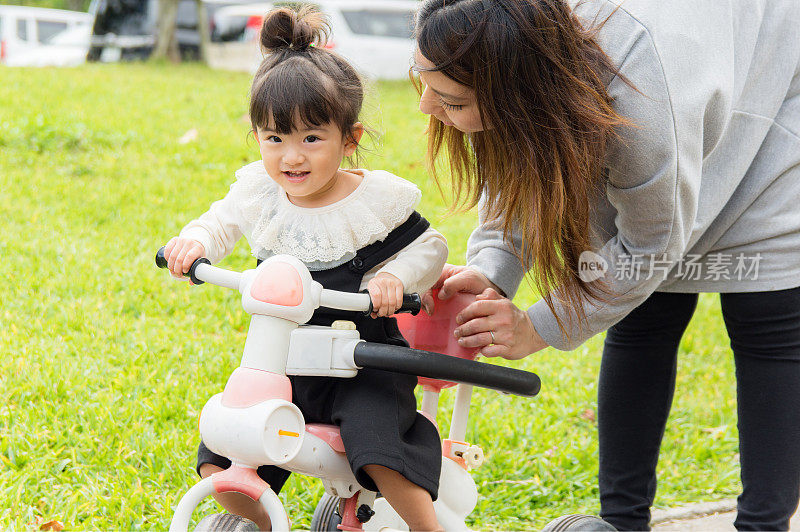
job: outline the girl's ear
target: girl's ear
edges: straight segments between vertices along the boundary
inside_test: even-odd
[[[345,145],[344,155],[348,157],[352,156],[355,152],[359,144],[364,132],[364,127],[362,123],[356,122],[352,127],[347,137]]]

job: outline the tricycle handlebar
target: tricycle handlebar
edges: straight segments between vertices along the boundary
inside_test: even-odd
[[[212,266],[207,258],[202,257],[195,260],[188,271],[184,276],[189,277],[194,284],[198,285],[206,282],[236,290],[240,290],[241,273]],[[320,297],[320,306],[342,310],[359,311],[369,314],[373,311],[371,299],[367,293],[352,293],[336,291],[323,288]],[[402,306],[395,313],[410,313],[417,316],[421,308],[421,298],[417,293],[404,294]],[[156,266],[165,270],[168,266],[168,262],[165,256],[165,247],[161,247],[156,254],[155,260]]]

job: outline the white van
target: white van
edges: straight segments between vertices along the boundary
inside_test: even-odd
[[[298,0],[292,1],[274,0],[270,2],[220,8],[210,17],[212,28],[212,42],[209,48],[208,61],[212,68],[255,71],[262,57],[258,42],[258,35],[264,14],[274,7],[293,6],[300,4],[310,4],[329,16],[332,34],[328,46],[351,62],[361,72],[371,77],[385,79],[407,79],[414,48],[413,31],[414,16],[419,3],[415,0]]]
[[[0,5],[0,63],[9,66],[72,66],[85,62],[89,46],[93,21],[93,17],[87,13],[54,9],[19,6]]]

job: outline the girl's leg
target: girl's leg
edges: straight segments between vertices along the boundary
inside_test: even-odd
[[[797,507],[800,494],[800,288],[770,292],[721,294],[723,315],[730,338],[736,366],[741,472],[743,491],[738,500],[738,514],[735,525],[738,530],[788,530],[790,518]]]
[[[661,441],[672,401],[675,382],[677,352],[680,340],[697,304],[697,294],[678,294],[657,292],[609,330],[606,337],[600,372],[598,394],[599,460],[599,481],[601,508],[601,517],[620,530],[649,530],[650,509],[656,490],[656,469]]]
[[[416,377],[378,370],[363,368],[353,379],[339,379],[334,400],[329,403],[331,411],[330,418],[339,427],[350,465],[360,485],[371,491],[379,491],[413,530],[436,530],[440,528],[434,514],[432,501],[437,497],[441,465],[441,444],[437,430],[433,424],[416,410],[416,401],[413,391],[417,381]]]
[[[436,531],[443,530],[436,518],[430,493],[426,490],[409,481],[399,473],[386,467],[374,464],[364,466],[364,470],[373,480],[382,494],[393,508],[407,524],[412,531]]]

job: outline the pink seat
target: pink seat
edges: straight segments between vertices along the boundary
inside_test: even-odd
[[[341,453],[345,452],[344,446],[341,438],[339,426],[327,424],[318,424],[314,423],[306,425],[306,432],[310,433],[318,437],[328,444],[334,451]]]
[[[438,290],[433,290],[433,297],[435,304],[434,312],[432,316],[423,311],[416,316],[401,314],[396,316],[401,333],[413,348],[441,353],[461,358],[473,360],[477,357],[477,350],[462,348],[452,333],[458,325],[455,320],[458,313],[475,300],[476,296],[471,294],[459,293],[447,300],[439,300],[437,296]],[[420,377],[418,382],[425,387],[439,391],[444,388],[453,386],[457,383]]]

